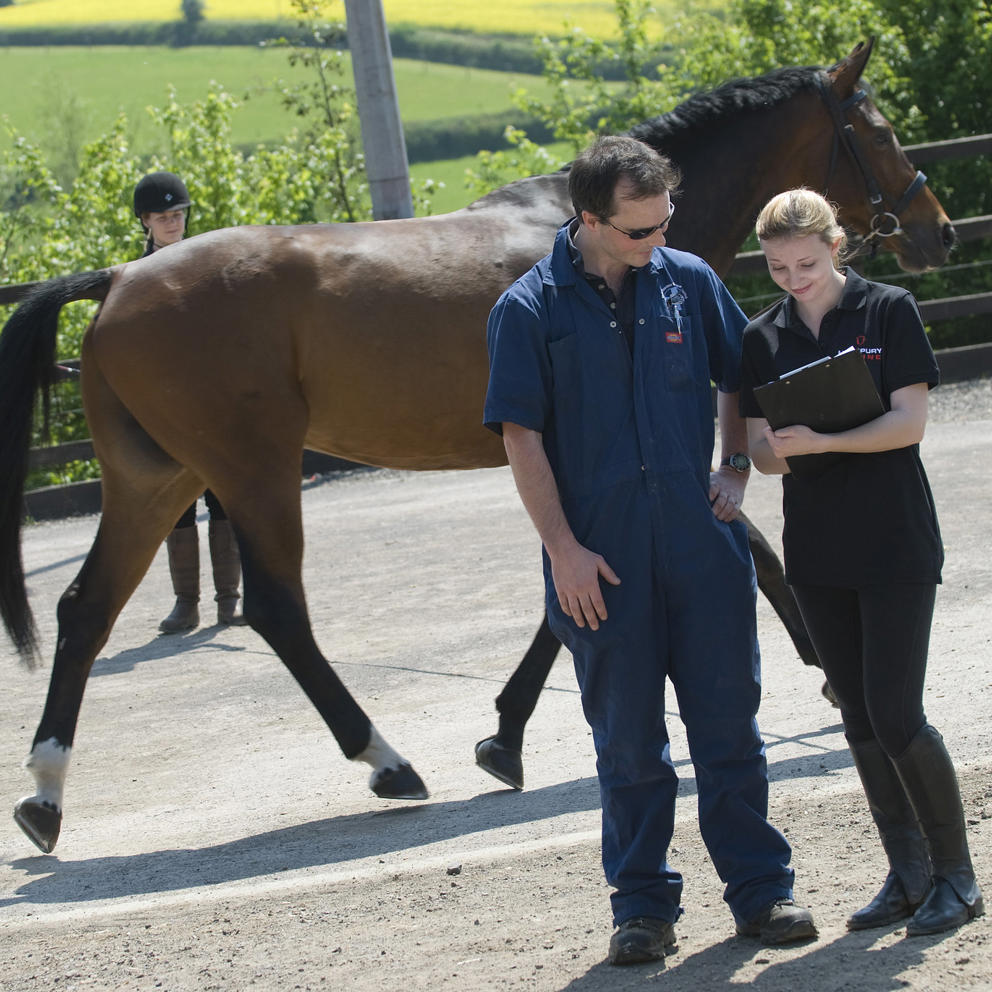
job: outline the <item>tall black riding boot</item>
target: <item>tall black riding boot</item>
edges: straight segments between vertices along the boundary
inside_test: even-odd
[[[858,930],[884,926],[912,916],[925,899],[931,888],[931,868],[925,839],[919,827],[916,816],[892,762],[877,740],[849,744],[890,868],[881,890],[868,905],[851,915],[846,923],[849,930]]]
[[[892,760],[928,842],[935,886],[907,925],[907,936],[939,933],[954,928],[984,913],[983,897],[975,876],[969,852],[963,809],[954,768],[939,732],[927,723],[915,736],[906,751]]]
[[[217,623],[229,625],[244,625],[245,621],[242,615],[235,611],[240,597],[238,590],[241,577],[241,560],[236,538],[229,520],[218,520],[210,519],[208,526],[208,535],[217,605]]]
[[[172,530],[166,540],[171,577],[176,600],[173,610],[159,625],[160,632],[170,634],[192,629],[199,625],[198,603],[200,594],[199,575],[199,552],[198,529],[195,525]]]

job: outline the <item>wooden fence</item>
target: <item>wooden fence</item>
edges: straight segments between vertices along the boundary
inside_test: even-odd
[[[100,481],[88,481],[33,490],[25,494],[26,513],[34,519],[48,519],[98,512],[100,508]],[[937,356],[943,382],[955,382],[992,374],[992,343],[940,350]],[[992,134],[976,136],[908,146],[904,150],[915,166],[933,162],[992,154]],[[979,293],[943,299],[919,301],[924,321],[931,323],[962,316],[992,313],[992,293]],[[86,460],[93,457],[92,442],[84,440],[56,446],[32,449],[29,463],[31,469],[54,468],[75,460]],[[363,468],[356,464],[316,452],[305,451],[301,468],[302,479],[320,473]],[[952,222],[960,242],[992,237],[992,215],[958,219]],[[760,250],[738,254],[731,269],[732,275],[764,271],[764,257]],[[61,364],[73,366],[79,363],[70,361]]]

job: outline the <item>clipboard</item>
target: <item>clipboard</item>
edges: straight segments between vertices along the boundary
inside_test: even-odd
[[[820,433],[836,433],[860,426],[883,414],[885,409],[866,364],[859,351],[852,346],[834,356],[828,356],[780,376],[778,380],[755,388],[754,396],[773,430],[796,424],[806,426]],[[794,456],[787,459],[792,474],[798,478],[814,477],[845,456],[843,452],[829,452],[821,454]]]

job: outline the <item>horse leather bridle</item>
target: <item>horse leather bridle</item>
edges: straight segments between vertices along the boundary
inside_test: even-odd
[[[823,189],[827,190],[836,166],[841,139],[861,173],[865,184],[870,205],[874,212],[871,221],[869,234],[864,237],[864,243],[871,242],[873,256],[877,248],[877,239],[903,234],[899,216],[925,184],[928,178],[920,170],[891,210],[886,209],[886,200],[864,155],[853,125],[847,121],[847,111],[866,97],[864,89],[857,89],[845,101],[838,100],[825,73],[815,76],[819,92],[831,115],[834,131],[826,183]]]

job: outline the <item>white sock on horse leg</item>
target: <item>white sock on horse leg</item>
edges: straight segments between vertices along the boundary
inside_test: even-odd
[[[53,737],[34,745],[30,754],[24,763],[24,767],[33,775],[36,783],[38,799],[60,811],[62,807],[64,784],[71,755],[71,747],[62,745]]]

